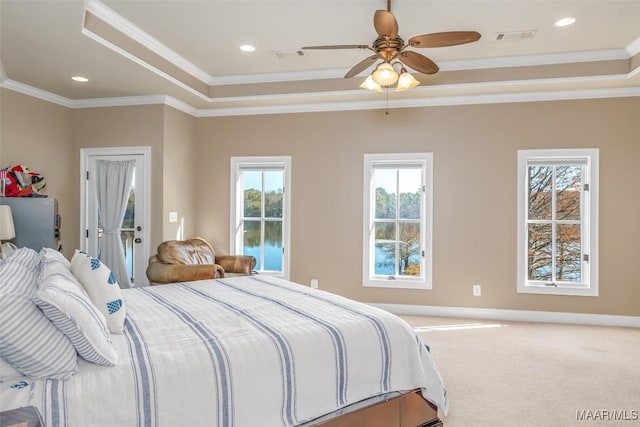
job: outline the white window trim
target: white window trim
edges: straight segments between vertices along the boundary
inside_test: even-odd
[[[379,287],[401,289],[405,288],[412,289],[432,289],[432,262],[433,256],[432,252],[433,220],[433,153],[393,153],[389,154],[364,154],[363,209],[363,287]],[[406,163],[421,164],[425,171],[423,184],[426,189],[422,208],[424,213],[422,232],[423,246],[425,253],[423,260],[423,269],[424,275],[422,279],[418,280],[409,277],[403,278],[398,277],[394,280],[377,278],[372,277],[370,260],[373,235],[371,229],[375,213],[370,206],[375,190],[372,184],[373,176],[372,172],[374,164],[382,163],[396,164]]]
[[[240,176],[241,167],[254,167],[265,168],[277,166],[284,167],[284,179],[283,234],[283,258],[282,273],[261,272],[260,274],[276,276],[289,280],[290,270],[290,234],[291,212],[291,156],[269,156],[247,157],[244,156],[240,157],[231,157],[230,202],[230,253],[237,253],[242,246],[242,235],[239,231],[242,226],[237,213],[241,212],[241,208],[243,197],[243,192],[241,187],[236,184]]]
[[[518,242],[517,289],[519,293],[545,294],[552,295],[599,296],[598,271],[598,234],[599,212],[599,149],[543,149],[541,150],[518,150],[518,222],[517,238]],[[527,168],[528,162],[537,160],[568,161],[586,161],[588,172],[584,178],[589,187],[583,209],[583,221],[588,224],[588,229],[584,230],[586,234],[583,238],[583,245],[588,251],[589,257],[588,266],[586,267],[587,285],[575,285],[559,284],[555,286],[547,286],[533,283],[527,280],[527,260],[528,252],[526,247],[527,241],[527,224],[526,220],[527,206]]]

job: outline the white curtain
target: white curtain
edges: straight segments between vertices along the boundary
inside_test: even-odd
[[[121,228],[129,196],[135,164],[135,160],[114,161],[102,160],[96,160],[96,182],[99,214],[103,231],[103,235],[99,249],[99,258],[114,274],[121,288],[128,288],[132,286],[127,270],[124,249],[121,239]]]

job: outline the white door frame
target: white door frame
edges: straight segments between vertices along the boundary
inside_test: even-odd
[[[142,146],[140,147],[116,147],[94,148],[82,148],[80,151],[80,241],[79,248],[85,252],[88,247],[88,239],[86,233],[88,226],[87,222],[88,206],[89,204],[87,199],[88,189],[88,184],[87,175],[89,163],[89,158],[93,156],[140,155],[143,157],[144,167],[145,171],[143,203],[145,207],[143,215],[144,226],[142,232],[142,245],[143,261],[149,258],[149,248],[151,224],[151,148],[150,146]],[[148,283],[145,274],[141,275],[142,283],[136,283],[136,286],[144,286]]]

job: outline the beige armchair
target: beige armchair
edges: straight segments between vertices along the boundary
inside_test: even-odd
[[[197,237],[186,240],[180,240],[165,241],[158,246],[157,254],[150,257],[146,273],[151,285],[209,279],[252,274],[256,261],[253,256],[233,255],[216,255],[210,244],[202,238]]]

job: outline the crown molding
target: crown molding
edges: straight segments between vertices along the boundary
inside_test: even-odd
[[[84,9],[129,37],[175,65],[204,83],[208,84],[212,77],[207,73],[150,35],[139,27],[98,0],[86,0]]]
[[[629,56],[630,57],[632,57],[639,53],[640,53],[640,37],[639,37],[627,45],[625,49]]]
[[[71,108],[77,109],[82,108],[94,108],[118,106],[126,106],[149,105],[166,104],[166,96],[162,95],[152,95],[150,96],[132,96],[124,97],[102,98],[97,98],[77,100],[73,100]]]
[[[126,97],[104,98],[99,98],[71,101],[73,105],[69,108],[77,109],[82,108],[95,108],[121,106],[156,105],[166,105],[195,117],[197,116],[198,110],[183,102],[167,95],[152,95],[150,96],[134,96]]]
[[[631,58],[626,49],[607,49],[605,50],[598,50],[531,55],[500,57],[477,59],[441,61],[439,64],[440,69],[444,71],[457,71],[498,68],[506,68],[530,66],[538,66],[575,63],[594,62],[624,60]]]
[[[552,91],[530,91],[496,94],[433,96],[433,93],[426,93],[420,97],[389,100],[387,105],[387,100],[330,102],[295,102],[297,98],[301,98],[310,94],[256,96],[236,99],[236,101],[261,100],[273,100],[290,101],[282,105],[239,107],[225,107],[205,109],[198,109],[172,97],[164,95],[138,96],[73,100],[9,79],[0,82],[1,87],[72,109],[164,104],[195,117],[217,117],[319,112],[409,108],[466,105],[574,100],[631,97],[640,97],[640,87],[634,87]],[[317,97],[336,96],[342,93],[317,93]],[[220,98],[216,102],[224,102],[230,99]],[[518,82],[503,82],[502,84],[515,84]],[[423,88],[421,92],[428,92],[428,88]],[[603,80],[611,76],[602,76]],[[619,80],[625,76],[618,76]]]
[[[94,40],[137,64],[162,77],[173,84],[207,101],[211,101],[211,98],[210,98],[186,84],[150,64],[107,40],[102,37],[83,27],[81,31],[82,34]]]
[[[198,117],[199,110],[193,107],[182,101],[176,99],[170,96],[165,96],[165,105],[166,105],[183,112],[190,115],[194,117]]]
[[[69,108],[74,108],[74,104],[76,101],[30,86],[7,78],[0,82],[0,87],[26,95],[52,103]]]
[[[538,92],[525,92],[502,94],[489,94],[454,96],[427,97],[412,99],[390,100],[387,105],[386,100],[367,101],[359,102],[355,101],[349,102],[292,104],[279,106],[206,109],[198,110],[196,117],[218,117],[256,115],[282,114],[316,112],[332,112],[362,110],[412,108],[427,107],[511,103],[574,100],[611,98],[634,97],[640,97],[640,88],[613,88],[611,89],[596,89]]]

